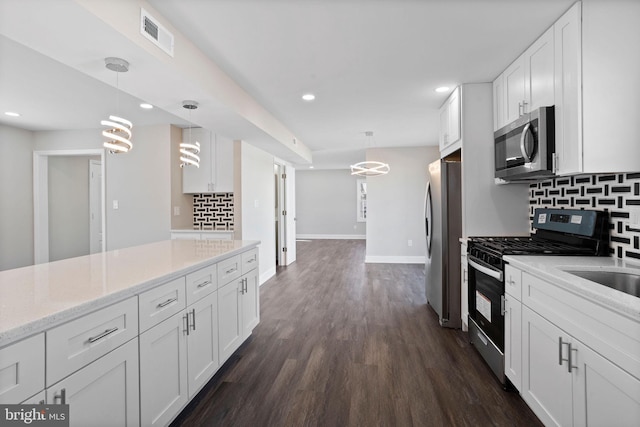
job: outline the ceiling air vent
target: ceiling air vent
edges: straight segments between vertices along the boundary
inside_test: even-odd
[[[174,36],[159,23],[157,19],[153,18],[148,12],[141,8],[141,29],[140,27],[141,34],[159,47],[168,54],[173,57],[174,53]]]

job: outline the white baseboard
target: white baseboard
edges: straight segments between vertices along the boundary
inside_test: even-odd
[[[276,272],[276,267],[274,266],[265,272],[261,274],[260,273],[259,282],[259,286],[262,286],[266,281],[275,276]]]
[[[345,235],[323,234],[299,234],[295,237],[300,240],[311,239],[362,239],[362,240],[366,239],[366,235]]]
[[[425,264],[425,256],[365,256],[365,263],[382,263],[405,264]]]

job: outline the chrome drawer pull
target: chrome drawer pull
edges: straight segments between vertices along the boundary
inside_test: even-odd
[[[194,331],[196,328],[196,321],[195,323],[196,313],[195,308],[191,310],[192,318],[192,322],[191,326]]]
[[[176,297],[172,298],[171,298],[163,302],[158,304],[157,307],[160,308],[164,307],[172,303],[173,302],[177,301],[178,298]]]
[[[236,271],[238,269],[235,267],[229,270],[227,270],[225,274],[229,274]]]
[[[201,288],[206,286],[212,283],[210,282],[212,281],[208,280],[204,282],[199,284],[198,286],[197,284],[197,288]]]
[[[54,404],[58,404],[57,401],[58,399],[62,400],[60,402],[60,404],[66,404],[66,390],[64,387],[62,390],[61,388],[60,394],[56,393],[54,395]]]
[[[115,328],[108,329],[106,330],[102,333],[94,337],[90,337],[88,340],[89,343],[93,343],[117,331],[119,327],[113,327]]]
[[[247,262],[247,263],[251,263],[255,262],[255,258],[251,258],[253,259],[249,259]]]

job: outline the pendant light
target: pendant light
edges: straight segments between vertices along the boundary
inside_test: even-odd
[[[189,129],[189,141],[180,143],[180,158],[181,162],[180,167],[184,167],[186,165],[194,166],[199,168],[200,158],[198,154],[200,151],[200,143],[196,141],[195,143],[192,142],[191,127]],[[182,107],[189,110],[189,120],[191,123],[191,111],[198,108],[198,102],[190,100],[185,100]]]
[[[363,161],[350,166],[351,170],[351,175],[355,175],[367,177],[377,176],[381,175],[385,175],[390,172],[390,167],[388,164],[377,161]],[[369,142],[368,146],[373,146],[373,131],[368,131],[364,133]]]
[[[107,139],[103,145],[112,153],[126,153],[132,149],[131,139],[132,135],[131,129],[133,125],[130,121],[115,115],[110,115],[108,120],[102,120],[100,124],[109,128],[102,131],[102,135]],[[119,73],[127,72],[129,68],[129,64],[125,59],[109,57],[105,59],[106,68],[117,73],[116,76],[116,114],[118,114],[119,104],[118,106],[119,96]]]

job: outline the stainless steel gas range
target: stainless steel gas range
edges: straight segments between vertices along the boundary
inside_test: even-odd
[[[537,232],[527,237],[470,237],[468,243],[468,264],[469,337],[471,342],[482,356],[503,385],[507,386],[504,370],[504,266],[503,255],[558,255],[609,256],[609,224],[607,212],[580,210],[556,209],[536,209],[532,225]]]

